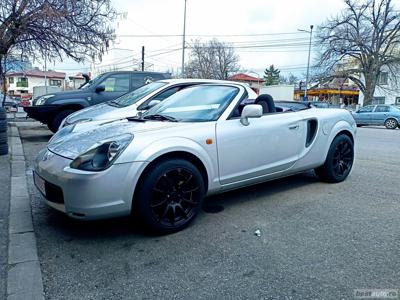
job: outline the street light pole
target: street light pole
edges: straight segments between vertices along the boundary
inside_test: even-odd
[[[184,0],[184,16],[183,31],[183,35],[182,52],[182,61],[181,72],[181,76],[184,77],[184,73],[185,55],[185,40],[186,22],[186,6],[187,0]]]
[[[309,46],[308,57],[307,70],[305,86],[304,97],[303,101],[308,101],[307,91],[308,85],[309,75],[310,59],[311,51],[312,39],[313,25],[310,25],[310,31],[306,30],[304,30],[298,29],[298,31],[306,32],[310,34]]]

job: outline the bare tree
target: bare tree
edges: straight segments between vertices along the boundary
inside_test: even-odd
[[[228,44],[214,39],[204,44],[199,41],[194,42],[191,48],[190,60],[185,68],[186,72],[186,77],[193,78],[216,79],[226,79],[239,70],[239,66],[238,64],[239,58],[235,53],[233,48]]]
[[[280,74],[280,79],[279,79],[281,84],[295,85],[296,84],[299,82],[299,78],[295,75],[291,73],[290,72],[287,76],[281,75]]]
[[[388,68],[394,80],[398,75],[397,69],[400,64],[400,13],[392,6],[392,0],[367,0],[363,1],[351,0],[345,0],[346,7],[338,16],[329,19],[319,27],[319,31],[317,43],[321,48],[318,64],[320,74],[324,77],[342,77],[351,79],[359,88],[364,95],[364,104],[370,104],[372,100],[382,67]]]
[[[4,88],[7,59],[12,54],[18,54],[36,58],[45,57],[50,60],[61,59],[68,57],[80,62],[87,58],[101,57],[114,37],[114,30],[111,26],[116,14],[110,4],[110,0],[1,0],[0,5],[0,82]]]

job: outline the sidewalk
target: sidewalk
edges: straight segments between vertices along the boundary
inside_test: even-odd
[[[8,262],[7,263],[8,239],[8,234],[9,212],[9,203],[11,186],[11,182],[10,177],[11,177],[10,168],[10,155],[4,155],[0,157],[0,299],[6,299],[7,268]]]
[[[33,228],[30,201],[27,188],[26,171],[25,158],[18,128],[16,123],[11,122],[9,125],[9,136],[8,138],[10,151],[9,155],[0,157],[0,227],[0,299],[15,300],[43,300],[43,286],[40,265],[38,260],[35,234]]]

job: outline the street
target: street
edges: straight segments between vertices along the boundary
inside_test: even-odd
[[[165,236],[149,236],[134,222],[128,218],[91,222],[82,222],[68,218],[45,205],[40,194],[33,185],[31,173],[32,163],[39,150],[44,148],[51,134],[43,125],[19,127],[28,168],[27,173],[34,225],[46,299],[268,299],[351,299],[355,289],[400,289],[400,262],[398,258],[400,246],[400,199],[399,176],[400,130],[388,130],[381,128],[359,128],[356,140],[356,158],[352,173],[347,180],[339,184],[320,183],[312,172],[305,173],[208,198],[203,211],[187,230]],[[260,238],[254,234],[257,229],[261,231]]]

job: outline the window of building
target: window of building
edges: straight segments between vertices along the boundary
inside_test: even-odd
[[[390,111],[390,107],[385,105],[378,105],[375,110],[375,112],[388,112]]]
[[[129,74],[119,74],[115,75],[112,75],[107,78],[103,83],[105,86],[105,91],[110,92],[128,92],[129,90]]]
[[[26,87],[24,88],[28,87],[28,78],[26,77],[19,77],[16,84],[17,87]]]
[[[381,85],[387,85],[388,83],[388,72],[380,72],[379,78],[378,80],[378,84]]]
[[[385,104],[385,97],[374,97],[372,101],[372,104]]]
[[[50,79],[50,86],[59,86],[60,88],[61,84],[61,80],[58,80]]]
[[[14,82],[14,77],[9,77],[9,84],[13,84]]]

